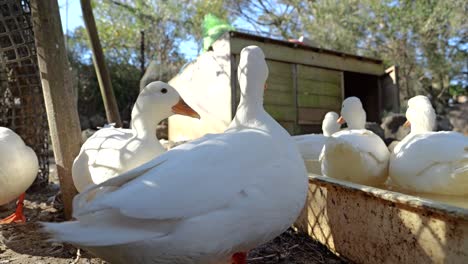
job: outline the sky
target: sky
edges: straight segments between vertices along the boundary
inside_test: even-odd
[[[64,33],[70,31],[72,32],[76,28],[80,26],[84,26],[84,22],[82,18],[81,6],[79,0],[58,0],[63,31]],[[181,43],[180,47],[180,51],[184,54],[187,59],[192,60],[196,58],[198,54],[198,48],[196,43],[192,40],[188,40]],[[238,19],[232,23],[235,27],[250,30],[254,30],[251,24],[246,21],[242,19]],[[67,11],[66,4],[68,1],[68,9]]]
[[[82,14],[81,10],[80,1],[78,0],[58,0],[63,31],[64,32],[72,32],[76,28],[80,26],[84,26],[84,22],[82,18]],[[196,42],[195,44],[194,41],[186,41],[181,43],[180,48],[181,52],[185,55],[187,59],[192,60],[198,55]],[[67,11],[66,4],[68,1],[68,9]]]
[[[60,13],[63,31],[66,32],[66,31],[68,27],[68,31],[73,31],[76,27],[84,25],[84,23],[82,19],[82,14],[81,10],[80,1],[78,0],[59,0]],[[66,2],[68,2],[68,13],[66,7],[66,6]],[[68,14],[68,18],[67,20],[67,16]]]

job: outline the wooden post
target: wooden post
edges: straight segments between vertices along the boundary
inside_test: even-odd
[[[145,73],[145,34],[144,30],[141,30],[140,35],[141,33],[140,51],[140,61],[141,79]]]
[[[96,72],[102,96],[108,122],[111,123],[115,123],[115,127],[121,127],[122,125],[115,97],[113,91],[111,82],[103,51],[99,39],[99,37],[92,10],[90,0],[81,0],[81,5],[83,17],[90,41],[93,55],[92,57]]]
[[[81,136],[79,119],[76,104],[74,99],[72,83],[61,24],[58,4],[56,0],[32,0],[31,5],[35,43],[37,48],[38,63],[42,85],[49,126],[57,169],[58,176],[60,181],[66,219],[70,219],[72,214],[72,200],[75,194],[77,193],[72,180],[72,167],[73,161],[80,151]]]

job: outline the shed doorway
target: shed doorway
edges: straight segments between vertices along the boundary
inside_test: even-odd
[[[368,122],[374,122],[381,123],[381,114],[379,86],[379,80],[378,76],[366,74],[350,72],[344,72],[344,92],[345,98],[349,97],[354,96],[358,97],[361,101],[366,112]]]

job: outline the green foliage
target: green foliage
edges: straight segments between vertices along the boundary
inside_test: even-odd
[[[178,1],[156,0],[137,0],[133,1],[117,0],[95,0],[93,11],[98,29],[100,40],[107,60],[118,63],[125,62],[135,65],[140,65],[141,30],[145,35],[145,49],[146,67],[151,60],[155,60],[163,66],[172,65],[179,69],[186,61],[179,49],[181,42],[192,38],[201,44],[203,36],[203,20],[205,15],[209,13],[214,15],[223,20],[227,20],[228,12],[223,0],[186,0]],[[82,45],[87,44],[87,36],[84,28],[80,28],[75,34]]]
[[[450,85],[449,89],[449,93],[452,97],[457,96],[464,95],[468,95],[468,91],[467,87],[463,87],[462,85],[458,84],[456,85]]]
[[[206,51],[212,44],[217,39],[225,32],[236,29],[234,27],[222,20],[212,14],[208,14],[204,16],[203,27],[203,37],[204,35],[203,44],[203,50]]]
[[[157,79],[167,81],[175,75],[186,61],[179,47],[184,40],[193,39],[201,43],[203,34],[202,23],[204,16],[209,12],[227,21],[228,12],[222,0],[184,0],[178,1],[156,0],[137,0],[133,1],[121,0],[94,0],[92,5],[100,40],[111,76],[112,84],[119,108],[123,120],[129,120],[131,108],[138,94],[139,88],[139,80],[142,74],[140,69],[141,61],[141,32],[143,31],[145,35],[144,49],[145,67],[153,60],[158,72]],[[68,38],[68,48],[71,65],[76,77],[76,82],[78,89],[78,101],[80,115],[90,117],[97,114],[105,117],[101,96],[94,69],[92,65],[90,47],[86,29],[80,26]]]
[[[95,115],[105,116],[104,107],[94,67],[90,60],[83,61],[77,55],[76,50],[80,47],[74,46],[69,52],[69,58],[70,64],[73,70],[74,80],[76,86],[78,90],[78,109],[81,117],[90,118]],[[138,85],[140,73],[138,68],[128,63],[108,63],[109,70],[111,77],[113,87],[119,109],[120,114],[123,120],[129,120],[132,107],[138,95],[139,91]]]
[[[240,13],[250,10],[254,10],[258,17],[257,26],[274,27],[287,37],[292,35],[297,38],[302,33],[323,48],[382,58],[387,66],[398,65],[399,69],[401,98],[405,100],[417,94],[426,94],[431,96],[435,103],[446,104],[448,95],[449,86],[459,79],[466,83],[466,77],[463,73],[467,66],[468,17],[466,13],[468,9],[468,2],[461,0],[444,1],[372,0],[321,0],[311,1],[289,0],[256,0],[248,2],[248,8],[243,7]],[[289,28],[284,27],[285,20],[289,24]]]

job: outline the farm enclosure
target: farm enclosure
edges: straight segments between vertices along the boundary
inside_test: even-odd
[[[265,109],[284,127],[293,135],[315,132],[319,132],[322,119],[327,111],[340,111],[342,99],[354,95],[361,99],[368,114],[368,121],[379,122],[384,111],[399,111],[398,78],[395,66],[386,70],[381,60],[352,55],[284,41],[267,38],[240,32],[226,32],[215,42],[210,49],[184,68],[170,82],[196,111],[200,111],[202,120],[192,120],[179,116],[174,116],[169,119],[169,138],[174,141],[193,139],[208,133],[222,132],[233,118],[239,99],[239,89],[237,81],[237,69],[240,51],[246,46],[257,45],[264,51],[269,69],[269,75],[264,100]]]

